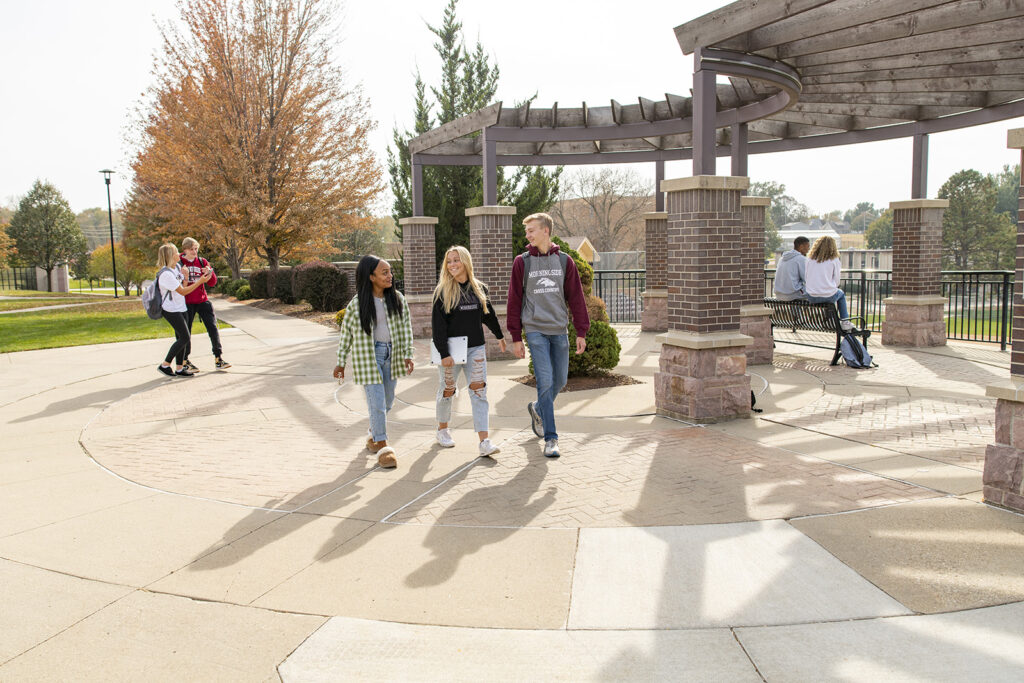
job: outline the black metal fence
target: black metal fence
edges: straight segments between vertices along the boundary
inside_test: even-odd
[[[593,294],[602,299],[605,303],[611,323],[637,323],[641,321],[643,300],[642,295],[645,288],[646,276],[645,270],[605,270],[594,272]]]
[[[34,267],[26,267],[24,268],[14,268],[0,269],[0,289],[9,290],[37,290],[36,272]]]
[[[1002,350],[1007,349],[1012,329],[1012,311],[1010,307],[1013,284],[1013,271],[942,271],[942,295],[946,300],[944,315],[948,339],[999,343]],[[866,329],[880,331],[884,317],[884,299],[891,296],[891,270],[847,270],[842,273],[840,286],[846,294],[850,315],[863,318]],[[772,296],[775,269],[765,269],[765,297]]]

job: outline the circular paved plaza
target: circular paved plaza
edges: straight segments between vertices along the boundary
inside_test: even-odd
[[[562,459],[545,460],[524,410],[534,391],[512,380],[525,373],[525,361],[490,364],[491,437],[502,449],[495,459],[477,458],[467,396],[457,397],[453,450],[434,443],[435,369],[425,365],[401,382],[388,434],[400,457],[397,470],[381,470],[363,446],[367,424],[360,387],[330,380],[335,336],[324,327],[227,304],[222,314],[237,327],[224,340],[235,368],[185,381],[158,379],[148,358],[162,353],[162,341],[8,355],[1,414],[11,455],[5,455],[0,565],[15,614],[26,613],[0,651],[0,678],[15,680],[50,671],[57,656],[75,673],[132,630],[131,646],[93,674],[130,678],[141,670],[264,680],[277,669],[284,680],[355,678],[604,678],[715,677],[741,680],[866,679],[875,667],[940,678],[967,666],[996,675],[1023,666],[1020,634],[1024,629],[1024,518],[980,503],[984,447],[993,441],[994,404],[983,387],[1006,376],[1007,355],[981,347],[953,346],[937,352],[877,350],[878,369],[863,372],[826,365],[831,352],[780,345],[773,365],[749,368],[762,415],[712,426],[654,417],[652,378],[659,358],[653,336],[622,327],[623,365],[641,384],[565,394],[557,402]],[[45,370],[55,361],[64,363],[65,375]]]

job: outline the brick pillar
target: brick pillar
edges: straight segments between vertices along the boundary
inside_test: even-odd
[[[485,330],[487,359],[514,358],[511,352],[512,341],[506,327],[507,307],[507,294],[514,255],[513,251],[512,230],[516,208],[508,206],[481,206],[467,209],[465,213],[469,219],[470,229],[470,250],[473,257],[474,274],[477,279],[487,285],[491,302],[495,309],[507,343],[507,351],[502,355],[497,341],[491,335],[490,330]]]
[[[750,379],[746,372],[745,348],[753,340],[740,332],[740,303],[742,279],[736,265],[740,258],[743,229],[740,195],[749,185],[747,177],[696,176],[664,181],[661,189],[666,193],[667,223],[667,297],[668,331],[656,338],[661,343],[660,370],[654,374],[657,414],[693,421],[714,422],[750,416]]]
[[[885,319],[882,325],[882,345],[889,346],[933,347],[946,345],[946,333],[943,315],[945,300],[941,295],[941,262],[943,213],[950,203],[946,200],[916,199],[890,203],[893,214],[893,241],[892,296],[884,300],[885,308]]]
[[[645,258],[646,268],[641,329],[645,331],[664,332],[668,330],[667,311],[666,267],[667,261],[667,228],[668,214],[664,212],[650,212],[643,215],[645,222]]]
[[[753,341],[745,350],[748,364],[772,364],[774,347],[770,317],[771,311],[763,305],[764,293],[764,259],[766,214],[771,198],[764,197],[740,196],[743,233],[740,262],[741,281],[740,316],[740,332],[751,337]]]
[[[341,298],[346,302],[354,296],[355,292],[355,271],[358,265],[358,261],[340,261],[338,262],[332,262],[334,266],[338,268],[346,277],[346,287]]]
[[[1024,512],[1024,290],[1021,285],[1024,281],[1024,183],[1018,190],[1018,214],[1015,280],[1013,295],[1013,331],[1009,380],[987,387],[986,395],[997,399],[995,422],[995,443],[987,446],[983,477],[983,497],[986,502]],[[1024,150],[1024,128],[1008,131],[1008,147]]]
[[[399,224],[402,228],[403,244],[405,295],[411,313],[414,337],[419,338],[429,338],[431,329],[432,294],[437,281],[435,246],[435,227],[438,221],[436,217],[417,216],[399,219]]]

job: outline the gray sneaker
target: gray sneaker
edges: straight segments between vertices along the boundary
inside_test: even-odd
[[[536,411],[535,402],[530,402],[528,405],[528,411],[532,421],[532,430],[538,438],[544,438],[544,428],[542,419],[538,412]]]
[[[553,439],[545,441],[544,451],[544,455],[549,458],[556,458],[560,457],[560,453],[557,439]]]

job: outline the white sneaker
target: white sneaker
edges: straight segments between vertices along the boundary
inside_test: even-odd
[[[840,322],[842,331],[850,331],[854,329],[853,323],[849,320],[841,320]]]
[[[545,441],[544,452],[545,457],[556,458],[560,457],[560,453],[557,439],[553,439]]]
[[[456,446],[448,428],[437,430],[436,439],[438,444],[445,448],[450,448]]]
[[[483,457],[488,457],[500,452],[500,448],[492,444],[489,438],[486,438],[479,443],[479,454]]]

